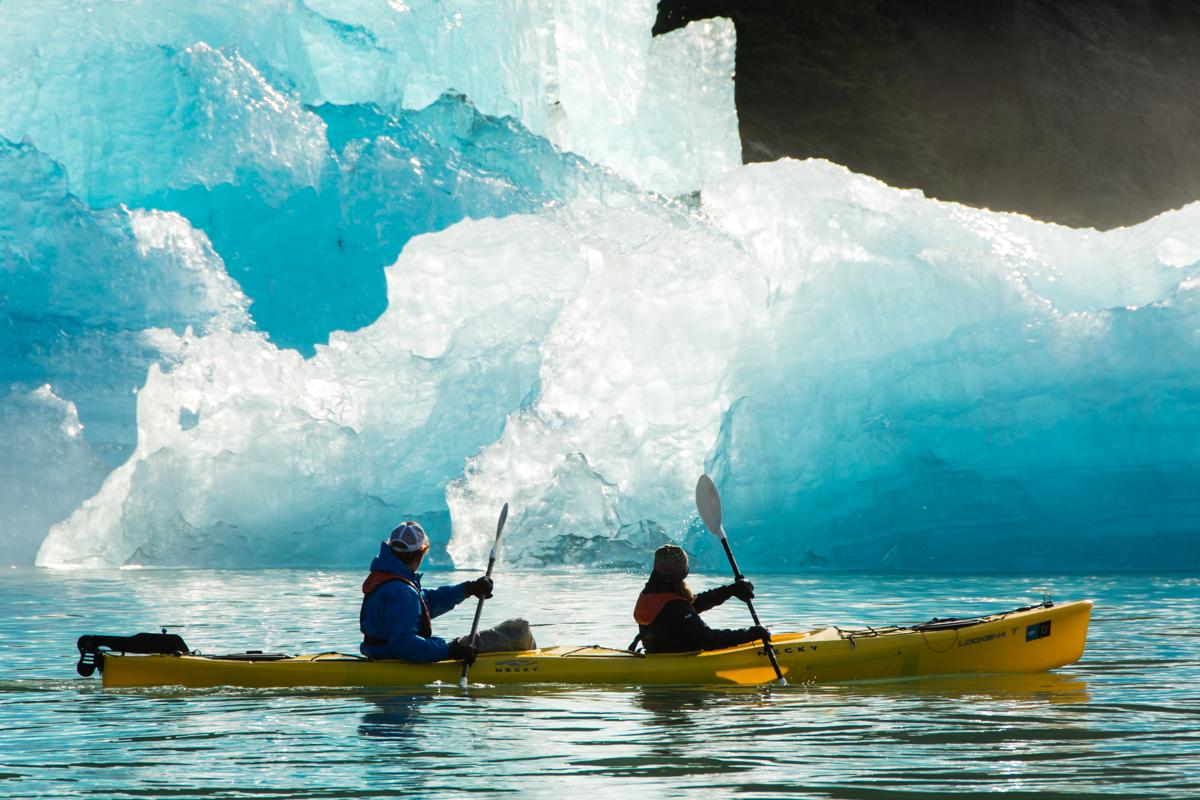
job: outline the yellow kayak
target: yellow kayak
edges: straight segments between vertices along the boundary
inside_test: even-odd
[[[977,618],[937,620],[918,626],[875,628],[825,628],[803,633],[778,634],[772,639],[781,670],[789,683],[834,682],[967,673],[1024,673],[1044,671],[1076,662],[1083,654],[1092,601],[1078,601],[1061,604],[1050,603]],[[461,661],[420,664],[364,658],[337,653],[291,656],[248,653],[219,656],[180,654],[187,649],[180,637],[141,634],[132,638],[81,637],[81,675],[100,667],[105,688],[172,686],[195,687],[360,687],[416,685],[457,682],[461,671]],[[560,646],[522,652],[481,654],[470,670],[472,682],[489,684],[527,684],[538,683],[634,685],[667,684],[768,684],[776,679],[762,644],[695,653],[646,655],[594,646]],[[178,644],[161,647],[166,639]]]

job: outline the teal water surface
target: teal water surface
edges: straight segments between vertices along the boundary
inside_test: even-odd
[[[65,573],[15,568],[0,576],[0,798],[331,798],[504,796],[687,797],[952,798],[1196,797],[1200,792],[1200,578],[1189,576],[909,576],[890,574],[772,575],[757,579],[759,615],[777,632],[838,624],[914,623],[938,616],[1000,611],[1039,600],[1045,590],[1061,600],[1091,598],[1097,602],[1085,657],[1074,666],[1039,676],[977,676],[863,684],[722,689],[540,687],[414,687],[389,691],[164,690],[102,691],[98,680],[76,676],[74,641],[82,633],[126,634],[168,626],[202,652],[356,650],[360,574],[354,572],[161,570]],[[564,572],[503,574],[484,612],[485,626],[514,615],[529,618],[540,645],[576,643],[624,647],[632,636],[631,608],[642,578],[636,574]],[[473,608],[466,604],[435,622],[438,632],[457,636],[468,629]],[[713,625],[744,626],[749,614],[735,601],[705,615]],[[478,574],[430,572],[427,586]],[[723,576],[693,576],[696,590],[724,581]]]

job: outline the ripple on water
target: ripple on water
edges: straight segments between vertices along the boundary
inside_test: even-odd
[[[211,652],[244,649],[354,651],[357,641],[358,573],[321,572],[318,591],[304,592],[313,575],[297,571],[146,571],[98,574],[14,570],[0,577],[0,650],[9,657],[0,673],[0,797],[344,798],[500,796],[693,797],[964,798],[1193,797],[1200,778],[1200,619],[1193,576],[784,576],[757,577],[759,614],[776,630],[812,628],[832,623],[910,623],[936,616],[977,614],[1027,603],[1051,588],[1060,599],[1089,597],[1097,601],[1087,655],[1077,666],[1044,675],[948,677],[837,686],[739,687],[713,689],[614,687],[417,687],[400,690],[100,690],[98,681],[74,677],[74,639],[86,632],[130,633],[172,622],[192,646]],[[623,644],[631,638],[629,609],[642,581],[637,574],[540,573],[502,574],[484,620],[527,615],[541,643]],[[731,604],[708,615],[717,626],[745,626],[745,610]],[[456,634],[470,624],[469,610],[438,619],[438,629]],[[429,581],[464,579],[466,574],[430,574]],[[705,587],[725,578],[696,576],[693,585]]]

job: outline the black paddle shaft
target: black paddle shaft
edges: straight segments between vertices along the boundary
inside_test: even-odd
[[[490,554],[487,568],[484,577],[491,577],[496,559],[498,545],[507,517],[509,507],[507,501],[503,507],[498,521],[496,534]],[[472,646],[477,646],[478,627],[485,597],[479,596],[470,633],[469,641]],[[467,659],[463,662],[460,684],[465,689],[471,661]]]
[[[479,597],[471,629],[470,640],[472,645],[476,645],[478,628],[485,597]],[[493,552],[489,559],[488,565],[485,573],[485,577],[491,577],[496,558],[495,560],[494,547]]]
[[[478,634],[478,629],[485,598],[481,596],[478,600],[468,641],[473,646],[477,646]],[[469,672],[470,664],[469,660],[464,660],[460,679],[460,683],[465,683]],[[495,561],[495,548],[493,547],[492,555],[490,556],[488,566],[485,575],[487,577],[491,577],[492,572]]]
[[[721,541],[734,574],[735,581],[744,580],[745,576],[741,573],[727,539],[722,537]],[[776,657],[773,647],[765,636],[762,641],[771,664],[779,680],[783,681],[783,676]],[[751,600],[747,599],[745,602],[749,609],[755,626],[762,627]]]

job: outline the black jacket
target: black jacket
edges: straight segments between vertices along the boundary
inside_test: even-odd
[[[701,619],[700,614],[724,602],[733,596],[733,585],[728,585],[697,594],[691,604],[681,596],[665,597],[652,584],[648,583],[641,596],[635,618],[639,617],[640,639],[647,653],[670,653],[720,649],[754,641],[759,638],[759,632],[752,629],[712,629]],[[647,612],[654,615],[650,624],[642,624]],[[661,609],[654,613],[657,605],[656,598],[661,602]]]

